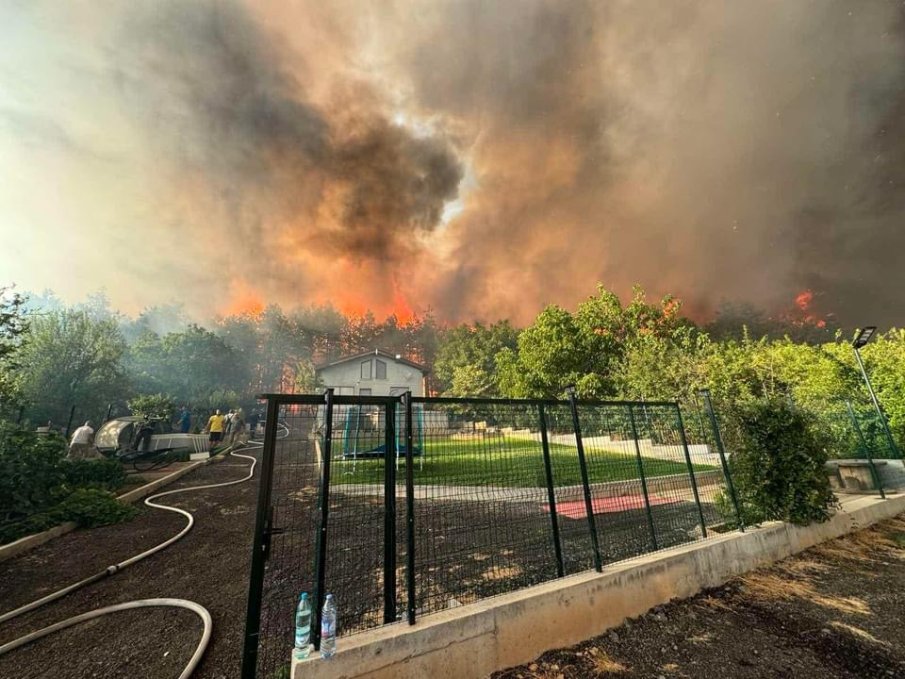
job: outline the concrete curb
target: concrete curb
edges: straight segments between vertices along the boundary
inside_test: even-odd
[[[26,536],[6,545],[0,546],[0,563],[14,557],[18,556],[51,540],[74,530],[79,526],[74,522],[66,522],[39,533]],[[225,456],[217,455],[204,460],[193,463],[168,475],[146,484],[121,495],[117,499],[125,503],[133,503],[152,494],[157,490],[171,484],[199,467],[218,462],[223,460]]]
[[[338,652],[329,662],[317,658],[291,664],[294,679],[395,678],[400,679],[484,677],[497,670],[528,662],[547,650],[578,644],[672,599],[690,597],[704,589],[722,585],[731,578],[905,512],[905,493],[886,498],[860,497],[845,502],[842,509],[826,522],[799,527],[775,521],[744,533],[731,533],[607,566],[602,573],[586,572],[420,618],[415,626],[398,623],[341,639]]]

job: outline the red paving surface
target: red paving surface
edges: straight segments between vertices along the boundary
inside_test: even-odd
[[[592,499],[592,509],[594,514],[612,513],[630,510],[644,509],[645,504],[643,495],[627,495],[618,497],[596,498]],[[587,518],[584,501],[574,501],[576,502],[557,503],[556,510],[558,515],[573,519]],[[677,500],[650,494],[650,505],[655,506],[679,502]],[[549,512],[549,505],[544,505],[545,510]]]

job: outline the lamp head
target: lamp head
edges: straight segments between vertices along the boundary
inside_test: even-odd
[[[851,345],[856,349],[859,349],[866,345],[872,338],[876,332],[877,328],[876,326],[866,326],[866,327],[858,329]]]

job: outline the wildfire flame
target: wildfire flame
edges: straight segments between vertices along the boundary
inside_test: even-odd
[[[813,313],[811,309],[811,305],[815,294],[809,289],[805,289],[796,295],[795,300],[795,305],[803,313],[802,323],[813,325],[818,328],[826,328],[826,321],[820,318]]]

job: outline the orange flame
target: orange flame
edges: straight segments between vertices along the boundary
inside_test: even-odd
[[[807,312],[814,297],[812,290],[806,289],[799,293],[795,298],[795,305],[801,310]]]
[[[243,315],[256,316],[262,314],[265,308],[265,303],[260,294],[243,279],[236,279],[230,282],[230,289],[228,297],[220,311],[225,316],[239,316]]]
[[[396,318],[398,324],[405,325],[411,322],[415,316],[413,309],[395,281],[393,287],[392,313]]]
[[[803,316],[800,322],[802,324],[809,324],[822,329],[827,325],[825,320],[819,318],[811,312],[811,303],[813,302],[814,294],[810,289],[805,289],[796,295],[795,302],[796,307],[802,312]]]

